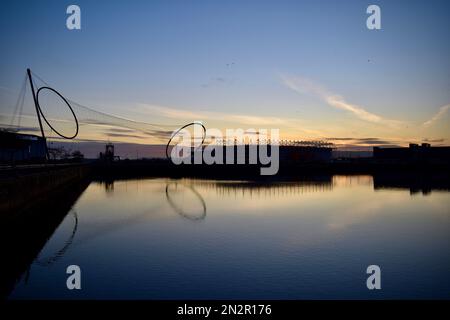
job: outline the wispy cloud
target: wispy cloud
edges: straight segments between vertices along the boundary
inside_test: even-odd
[[[445,141],[445,139],[443,138],[431,139],[425,138],[424,137],[423,142],[434,143],[441,143]]]
[[[257,116],[242,114],[232,114],[228,113],[207,111],[199,112],[159,106],[144,104],[139,104],[141,110],[169,118],[176,119],[182,119],[185,121],[192,121],[196,120],[200,121],[207,120],[215,120],[223,122],[229,122],[255,126],[279,126],[288,124],[288,119],[266,116],[268,117]]]
[[[442,106],[439,110],[432,118],[425,122],[423,124],[424,127],[428,127],[430,126],[434,123],[439,120],[447,113],[450,108],[450,104],[449,104]]]
[[[207,82],[203,84],[202,85],[203,88],[206,88],[215,86],[220,85],[231,84],[235,81],[232,79],[231,79],[223,77],[216,77],[212,78]]]
[[[178,120],[180,125],[193,121],[205,121],[206,127],[215,126],[222,128],[251,128],[255,129],[266,128],[277,128],[282,130],[281,135],[287,139],[317,139],[321,140],[326,135],[319,129],[315,129],[308,127],[302,119],[268,116],[257,116],[249,114],[244,114],[228,113],[216,111],[194,111],[179,109],[171,107],[160,106],[147,104],[139,104],[137,109],[140,114],[149,115],[155,118],[168,118]]]
[[[350,143],[357,145],[387,145],[401,143],[398,141],[388,139],[376,138],[363,138],[337,137],[327,137],[326,140],[331,141]]]
[[[114,133],[109,132],[105,133],[106,136],[116,138],[116,137],[125,138],[131,138],[142,139],[146,139],[146,138],[142,136],[129,134],[119,133]]]
[[[341,96],[328,91],[328,90],[319,84],[303,77],[280,75],[282,83],[290,89],[301,94],[311,94],[321,99],[329,105],[338,109],[344,110],[353,114],[359,119],[373,123],[391,126],[392,127],[397,127],[401,125],[401,121],[387,119],[383,117],[370,112],[359,106],[348,102]]]
[[[1,86],[0,85],[0,90],[5,91],[9,93],[16,94],[18,93],[18,91],[10,88],[9,87]]]

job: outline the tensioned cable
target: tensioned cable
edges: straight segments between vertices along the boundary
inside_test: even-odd
[[[52,130],[53,131],[61,137],[67,139],[74,139],[78,134],[79,129],[79,125],[78,120],[71,106],[68,102],[59,92],[54,89],[50,87],[41,87],[37,90],[36,95],[36,97],[37,107],[42,117],[47,124]],[[70,110],[74,118],[74,119],[76,126],[76,130],[74,134],[75,135],[69,136],[64,135],[54,128],[47,119],[42,110],[40,106],[39,99],[39,94],[42,90],[48,90],[53,92],[59,96],[66,104]]]
[[[21,116],[23,108],[26,91],[27,82],[27,78],[26,73],[24,79],[22,82],[21,89],[19,92],[18,98],[16,102],[13,114],[11,120],[10,126],[13,127],[17,115],[18,123],[17,127],[20,128]]]
[[[33,78],[34,77],[46,85],[42,87],[36,86],[36,88],[39,88],[36,93],[39,113],[50,128],[61,137],[67,139],[73,139],[77,136],[79,129],[79,124],[90,124],[94,125],[98,124],[115,125],[122,127],[136,130],[153,136],[157,138],[161,138],[168,139],[167,149],[174,136],[182,129],[190,125],[199,123],[190,123],[187,125],[181,127],[179,125],[167,124],[159,124],[142,122],[124,118],[96,110],[69,99],[67,99],[56,90],[51,87],[44,79],[32,71]],[[76,126],[75,133],[72,135],[63,134],[54,127],[47,118],[42,110],[41,103],[39,103],[39,94],[45,90],[51,91],[61,98],[69,109],[74,119]],[[83,111],[87,113],[83,119],[79,119],[73,107],[77,107],[77,111]],[[202,144],[206,135],[206,128],[202,125],[204,132]],[[95,118],[101,118],[99,120]]]

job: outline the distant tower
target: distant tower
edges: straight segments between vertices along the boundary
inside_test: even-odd
[[[105,147],[105,158],[112,160],[114,159],[114,145],[111,143],[107,143]]]
[[[114,161],[115,157],[114,145],[111,143],[107,143],[105,146],[105,151],[103,154],[101,151],[100,155],[100,159],[101,159],[107,162],[111,162]]]

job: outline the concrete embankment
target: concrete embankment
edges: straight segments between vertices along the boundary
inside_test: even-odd
[[[71,184],[76,183],[89,178],[92,168],[90,164],[75,164],[55,165],[50,164],[46,165],[25,166],[2,170],[0,180],[0,213],[7,213],[12,214],[19,211],[25,210],[36,202],[45,199],[54,191],[69,187]]]

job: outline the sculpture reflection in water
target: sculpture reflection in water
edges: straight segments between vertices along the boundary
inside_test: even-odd
[[[75,204],[88,185],[88,181],[81,181],[83,182],[70,184],[67,188],[63,188],[47,195],[16,214],[2,215],[2,220],[0,224],[0,246],[2,253],[4,263],[0,267],[0,296],[5,298],[9,295],[19,281],[23,278],[26,283],[30,275],[30,266],[35,263],[41,265],[51,265],[65,254],[73,242],[78,229],[78,218],[75,211],[73,211]],[[70,212],[73,217],[73,226],[67,239],[61,247],[56,253],[45,259],[39,258],[40,254],[46,246],[58,228]]]
[[[74,221],[73,223],[73,227],[70,235],[68,239],[65,241],[63,247],[50,256],[44,259],[39,256],[35,259],[34,264],[36,264],[40,266],[47,267],[51,265],[57,261],[62,257],[63,257],[69,248],[72,244],[78,229],[78,217],[76,211],[72,209],[69,214],[71,213]]]
[[[189,220],[193,221],[197,221],[204,220],[206,217],[207,208],[206,210],[206,204],[203,198],[199,192],[195,190],[195,188],[191,185],[187,185],[175,182],[166,184],[165,192],[167,201],[174,211],[183,217]],[[198,214],[194,214],[186,212],[183,208],[178,205],[174,199],[174,196],[170,193],[179,192],[179,186],[183,186],[181,188],[185,190],[189,190],[198,200],[200,204],[201,208]]]
[[[166,198],[170,206],[181,216],[192,221],[197,221],[205,219],[206,215],[206,203],[200,194],[191,186],[175,183],[167,184],[165,190]],[[132,219],[125,220],[121,220],[118,222],[104,226],[101,230],[97,230],[94,237],[86,236],[82,238],[78,239],[76,243],[73,242],[78,229],[78,218],[76,210],[72,209],[68,214],[72,214],[73,220],[73,225],[72,230],[68,238],[64,243],[62,247],[52,255],[46,258],[43,258],[39,256],[34,260],[34,264],[45,267],[49,266],[56,262],[65,255],[69,248],[73,244],[78,245],[87,241],[92,240],[92,238],[110,233],[139,222],[147,216],[147,212],[141,215],[136,216]],[[175,186],[176,190],[181,185],[187,190],[195,195],[200,204],[201,208],[198,215],[195,215],[184,211],[176,202],[170,194],[173,191],[171,186]],[[111,191],[111,184],[107,184],[107,188]]]
[[[207,210],[205,201],[199,192],[195,190],[193,186],[174,182],[166,185],[165,191],[166,199],[172,209],[182,217],[192,221],[199,221],[205,219]],[[79,224],[77,212],[72,208],[69,213],[73,218],[73,223],[72,230],[68,238],[60,249],[50,256],[45,258],[38,255],[33,263],[43,267],[47,267],[55,263],[64,256],[72,245],[79,245],[99,236],[110,233],[139,222],[147,216],[148,212],[141,215],[136,216],[132,219],[124,220],[108,225],[104,226],[101,230],[97,230],[95,236],[92,237],[88,236],[78,239],[75,244],[74,241],[78,228],[78,224]],[[175,191],[179,192],[181,190],[187,190],[193,194],[197,198],[201,208],[198,214],[194,214],[184,211],[176,202],[173,195],[170,194]],[[109,193],[113,188],[113,183],[109,183],[107,186]],[[30,277],[29,271],[28,269],[26,278]]]

